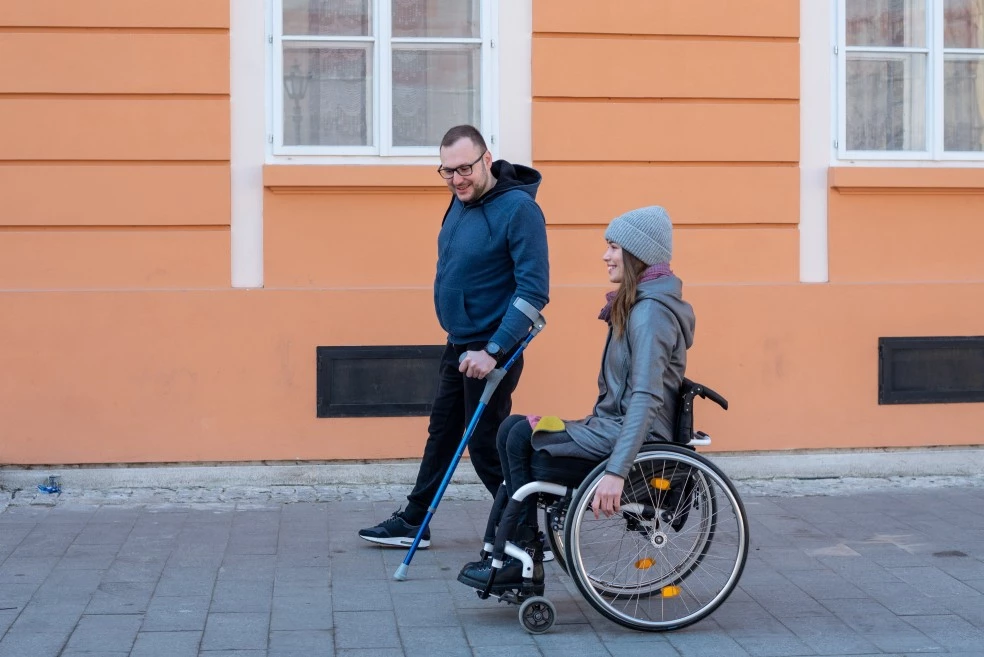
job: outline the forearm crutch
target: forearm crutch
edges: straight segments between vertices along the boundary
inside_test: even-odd
[[[394,579],[402,581],[406,579],[407,570],[422,538],[437,508],[484,410],[487,406],[495,390],[502,379],[535,336],[544,328],[546,321],[540,312],[531,304],[520,298],[516,298],[513,305],[531,320],[532,325],[527,336],[523,340],[513,354],[501,368],[494,369],[485,377],[486,385],[477,407],[465,431],[455,454],[413,541],[403,561],[394,574]]]

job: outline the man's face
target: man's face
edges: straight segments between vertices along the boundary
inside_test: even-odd
[[[464,203],[476,200],[482,197],[492,187],[492,177],[490,169],[492,158],[488,151],[484,152],[469,139],[463,138],[440,150],[441,168],[446,169],[471,166],[471,171],[467,176],[455,171],[451,178],[446,180],[450,190]]]

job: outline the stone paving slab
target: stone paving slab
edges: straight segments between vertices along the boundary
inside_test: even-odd
[[[741,482],[752,537],[749,558],[739,587],[711,617],[677,632],[650,634],[629,631],[603,618],[588,605],[556,564],[547,564],[547,595],[557,607],[558,621],[548,634],[533,637],[520,628],[516,607],[481,599],[454,579],[461,564],[476,557],[489,501],[449,498],[442,503],[432,524],[433,548],[416,553],[406,582],[391,579],[405,552],[380,548],[359,540],[355,531],[388,516],[401,502],[372,495],[330,496],[313,488],[183,492],[153,497],[102,495],[21,496],[8,499],[0,513],[0,657],[227,656],[401,655],[524,656],[779,656],[944,654],[984,656],[984,479],[976,477],[914,479]]]

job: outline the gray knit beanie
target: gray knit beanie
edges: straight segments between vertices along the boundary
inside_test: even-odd
[[[605,233],[605,240],[614,242],[649,266],[661,263],[669,263],[672,256],[672,225],[666,210],[659,206],[649,206],[630,211],[612,220]]]

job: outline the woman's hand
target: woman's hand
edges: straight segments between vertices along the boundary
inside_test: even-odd
[[[596,490],[592,503],[592,507],[596,519],[599,518],[599,511],[609,517],[619,512],[620,508],[621,495],[624,487],[624,479],[614,474],[606,473],[602,478]]]

